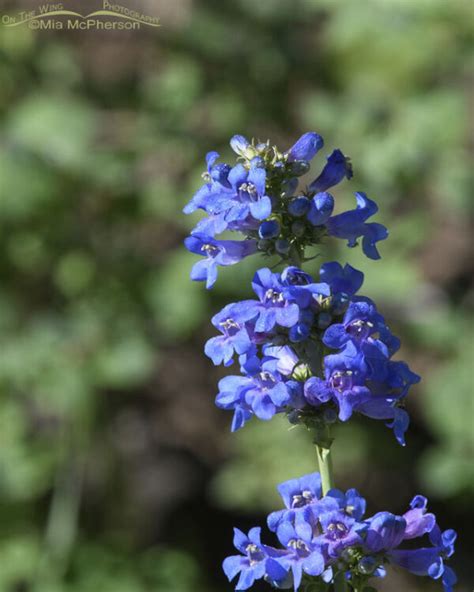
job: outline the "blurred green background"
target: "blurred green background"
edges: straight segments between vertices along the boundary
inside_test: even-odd
[[[374,298],[404,344],[400,355],[424,378],[407,401],[412,418],[407,449],[400,448],[386,427],[359,418],[339,431],[335,449],[336,479],[341,487],[358,487],[367,497],[370,511],[403,512],[415,492],[427,495],[443,526],[457,528],[461,536],[453,564],[460,576],[460,592],[473,588],[469,524],[474,521],[472,377],[473,352],[469,329],[472,300],[468,185],[468,123],[469,55],[473,26],[470,0],[265,0],[161,0],[140,5],[162,20],[162,28],[128,32],[32,31],[25,27],[0,28],[0,245],[0,592],[219,592],[232,589],[220,572],[221,560],[232,551],[232,526],[251,527],[278,505],[275,483],[316,468],[316,460],[306,432],[288,429],[284,421],[252,422],[236,435],[229,434],[230,415],[213,407],[217,379],[222,375],[202,353],[204,341],[214,333],[208,318],[227,302],[250,296],[250,279],[258,259],[224,271],[212,293],[187,279],[194,259],[181,244],[193,223],[180,210],[200,184],[206,150],[215,149],[229,157],[228,138],[235,133],[267,139],[286,149],[305,130],[316,130],[326,138],[325,154],[338,146],[354,160],[355,178],[336,190],[340,205],[352,205],[351,191],[363,189],[380,204],[379,221],[390,227],[391,237],[381,246],[382,262],[372,262],[332,243],[322,256],[349,261],[366,272],[365,294]],[[440,591],[441,584],[412,578],[398,570],[379,586],[384,592]],[[2,2],[2,12],[35,6],[28,0]]]

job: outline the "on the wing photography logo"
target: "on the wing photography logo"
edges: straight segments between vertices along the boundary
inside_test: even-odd
[[[158,16],[149,14],[140,9],[120,4],[113,0],[102,0],[102,4],[95,9],[88,12],[81,12],[61,2],[47,3],[38,4],[38,6],[30,9],[23,9],[16,12],[1,15],[1,23],[6,27],[27,26],[32,29],[41,30],[139,30],[142,26],[153,27],[159,27],[161,24]]]

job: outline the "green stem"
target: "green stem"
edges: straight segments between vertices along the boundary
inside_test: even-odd
[[[341,572],[336,575],[334,582],[334,592],[347,592],[347,584],[345,580],[344,574],[345,573]]]
[[[319,467],[322,483],[322,489],[323,495],[326,495],[330,489],[334,487],[333,481],[331,453],[329,448],[325,448],[318,445],[316,445],[316,449]]]
[[[316,425],[315,435],[313,441],[316,447],[317,456],[322,483],[322,492],[325,496],[334,486],[334,482],[332,470],[331,450],[332,440],[330,426],[326,423],[325,425]]]

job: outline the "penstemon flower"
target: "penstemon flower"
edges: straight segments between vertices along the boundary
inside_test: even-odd
[[[360,284],[360,275],[347,265],[345,271],[332,262],[321,267],[321,279],[326,278],[328,282],[315,283],[311,276],[295,266],[287,267],[281,274],[273,273],[267,268],[257,271],[252,285],[259,300],[248,300],[228,305],[212,321],[224,335],[208,340],[205,351],[215,364],[230,365],[237,354],[244,378],[235,376],[227,377],[220,382],[216,404],[221,408],[234,411],[233,431],[239,428],[254,415],[263,420],[271,419],[276,413],[286,413],[292,423],[325,423],[330,417],[345,422],[356,412],[376,419],[389,420],[399,442],[404,444],[404,434],[408,426],[408,416],[402,405],[410,386],[419,381],[419,377],[410,371],[406,363],[390,360],[399,347],[399,340],[392,335],[372,300],[353,294]],[[335,291],[342,286],[346,291]]]
[[[230,581],[239,574],[236,590],[246,590],[258,579],[264,579],[277,588],[305,589],[318,575],[319,589],[327,591],[339,581],[355,590],[364,590],[369,579],[386,577],[386,566],[393,565],[403,567],[413,574],[428,576],[442,581],[445,592],[450,592],[456,582],[455,574],[445,561],[453,554],[456,534],[453,530],[441,531],[433,514],[427,512],[427,499],[418,495],[412,500],[409,510],[400,517],[385,511],[364,519],[366,502],[356,490],[341,491],[333,488],[323,497],[319,473],[315,473],[283,483],[278,488],[287,509],[269,514],[268,527],[276,536],[280,546],[276,547],[263,544],[260,539],[260,529],[253,528],[247,537],[236,528],[234,542],[241,555],[229,556],[223,563],[224,570]],[[422,546],[412,544],[406,549],[410,539],[426,539]]]
[[[299,187],[299,178],[310,170],[310,162],[323,146],[322,136],[309,131],[284,153],[270,143],[252,142],[237,134],[229,142],[238,159],[234,166],[218,162],[218,152],[207,153],[203,184],[183,211],[188,214],[202,209],[205,213],[184,243],[190,251],[203,257],[192,268],[191,277],[211,288],[217,280],[218,266],[231,266],[256,252],[266,257],[277,257],[285,267],[278,273],[265,266],[257,271],[251,283],[255,298],[229,304],[211,320],[219,334],[206,342],[205,353],[216,365],[230,366],[236,362],[240,372],[220,379],[216,406],[233,412],[232,431],[242,428],[253,416],[266,421],[283,412],[292,424],[301,424],[313,432],[321,472],[285,482],[278,487],[286,508],[270,514],[267,524],[281,545],[277,548],[261,543],[260,528],[254,528],[246,535],[236,528],[233,542],[241,554],[225,559],[223,568],[230,581],[238,575],[237,590],[248,590],[256,580],[265,579],[272,587],[311,591],[362,592],[370,578],[385,577],[385,564],[398,565],[415,574],[441,579],[446,592],[451,590],[457,578],[445,562],[453,553],[456,535],[453,530],[440,531],[433,514],[426,512],[427,499],[417,495],[403,517],[384,511],[364,520],[366,502],[355,489],[342,492],[333,487],[330,461],[331,427],[336,422],[346,423],[355,413],[386,422],[402,446],[410,420],[403,404],[411,386],[421,380],[404,362],[392,359],[401,345],[370,298],[360,295],[364,274],[347,264],[325,262],[316,278],[302,269],[306,248],[322,244],[330,237],[344,239],[352,249],[360,242],[365,255],[373,260],[381,258],[376,244],[389,236],[386,227],[370,220],[379,208],[364,192],[355,192],[356,208],[333,216],[335,200],[328,190],[354,175],[350,160],[340,149],[333,150],[319,174],[307,186]],[[404,548],[404,541],[427,535],[430,547]],[[241,233],[240,241],[215,238],[225,231]]]

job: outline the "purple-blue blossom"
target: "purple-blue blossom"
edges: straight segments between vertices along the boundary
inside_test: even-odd
[[[292,400],[293,390],[299,386],[295,383],[286,380],[277,369],[277,360],[270,358],[261,360],[255,356],[247,360],[244,376],[227,376],[219,381],[219,392],[216,398],[216,405],[224,409],[237,411],[232,427],[233,431],[241,427],[245,421],[253,415],[262,420],[269,420],[277,413],[282,411]]]
[[[355,192],[357,205],[356,209],[345,212],[332,217],[327,221],[327,226],[329,235],[339,238],[346,239],[349,247],[355,247],[359,238],[362,238],[362,249],[366,256],[372,259],[379,259],[380,255],[376,247],[376,243],[387,238],[388,232],[384,225],[377,223],[367,223],[366,220],[375,214],[378,210],[376,203],[361,192]]]
[[[268,255],[278,256],[285,261],[299,261],[306,247],[322,244],[327,236],[331,236],[346,239],[349,246],[354,246],[361,237],[363,251],[368,257],[379,258],[376,243],[387,237],[387,231],[382,225],[366,221],[378,210],[376,204],[363,193],[357,192],[357,209],[332,216],[335,203],[334,197],[326,191],[344,179],[352,179],[352,168],[349,160],[338,148],[332,152],[321,172],[309,186],[302,185],[298,178],[309,169],[310,163],[324,144],[322,137],[315,132],[307,132],[300,137],[294,145],[285,152],[281,152],[269,142],[250,142],[241,135],[234,136],[230,143],[238,158],[234,165],[218,162],[219,154],[213,150],[206,155],[206,169],[203,174],[204,183],[183,210],[187,215],[202,209],[207,216],[198,221],[191,233],[192,237],[203,235],[213,239],[225,231],[230,231],[242,233],[244,241],[255,241],[256,249]],[[207,261],[192,269],[192,279],[206,279],[209,288],[216,281],[216,265],[229,263],[214,263]]]
[[[208,289],[213,286],[217,278],[218,270],[218,266],[228,266],[233,265],[239,262],[244,258],[256,252],[257,248],[256,242],[252,240],[237,241],[225,240],[220,241],[201,233],[196,233],[185,239],[185,245],[188,250],[204,257],[204,259],[197,262],[193,267],[191,274],[191,279],[198,281],[206,281],[206,286]]]
[[[457,578],[447,562],[453,553],[456,534],[453,530],[441,531],[423,496],[417,495],[401,517],[385,510],[365,519],[366,501],[354,488],[344,492],[332,487],[329,466],[325,456],[332,443],[328,430],[335,421],[348,422],[356,413],[386,423],[402,446],[410,419],[403,405],[410,388],[421,379],[403,361],[392,359],[401,346],[372,300],[358,294],[365,276],[349,265],[336,262],[322,263],[317,279],[300,267],[309,260],[306,249],[318,246],[317,256],[324,255],[324,245],[330,237],[343,239],[351,249],[360,242],[365,256],[379,260],[378,243],[389,236],[384,225],[371,220],[379,207],[361,191],[356,191],[356,208],[333,215],[337,204],[329,189],[354,176],[350,159],[339,149],[334,150],[309,186],[300,180],[325,143],[317,132],[306,132],[287,150],[235,134],[229,143],[237,158],[233,164],[219,162],[219,154],[213,150],[206,155],[206,169],[202,175],[204,182],[183,210],[188,215],[200,210],[205,213],[185,240],[187,249],[203,258],[192,267],[191,278],[212,287],[217,279],[218,266],[231,266],[257,251],[270,259],[270,263],[256,272],[251,285],[257,297],[229,304],[211,320],[219,334],[208,340],[204,351],[216,365],[230,366],[237,357],[241,375],[225,376],[219,383],[216,406],[233,412],[232,431],[239,429],[252,417],[267,421],[284,412],[291,424],[302,424],[313,431],[323,478],[316,472],[281,484],[278,488],[285,507],[268,515],[268,527],[277,537],[281,547],[272,547],[261,541],[259,528],[252,528],[247,535],[236,529],[233,542],[240,553],[224,560],[224,570],[230,581],[238,576],[236,590],[250,589],[256,580],[265,579],[272,587],[299,590],[301,583],[347,584],[352,589],[364,589],[369,578],[386,576],[385,564],[395,564],[417,575],[440,579],[446,592],[451,592]],[[240,233],[241,240],[216,239],[223,232]],[[282,262],[285,266],[281,273],[273,269]]]
[[[224,571],[230,580],[240,573],[236,589],[248,589],[256,579],[264,579],[273,587],[300,590],[302,581],[332,584],[342,575],[351,587],[364,588],[370,578],[386,577],[385,565],[391,564],[404,568],[414,574],[441,580],[445,592],[452,592],[457,577],[448,562],[454,551],[456,532],[450,529],[442,531],[436,523],[436,517],[427,511],[427,499],[419,495],[413,499],[407,512],[400,516],[384,510],[365,518],[366,502],[354,488],[345,492],[333,488],[323,497],[321,489],[321,478],[317,472],[281,483],[278,488],[285,505],[284,509],[271,513],[268,517],[268,526],[277,536],[280,546],[270,546],[261,541],[259,528],[252,528],[247,536],[235,528],[234,544],[242,554],[224,560]],[[419,539],[407,548],[405,541]]]
[[[352,166],[348,157],[343,154],[341,150],[335,149],[327,158],[327,162],[319,176],[309,185],[309,190],[314,193],[319,192],[323,192],[332,187],[338,184],[345,178],[349,180],[352,178],[353,174]]]

